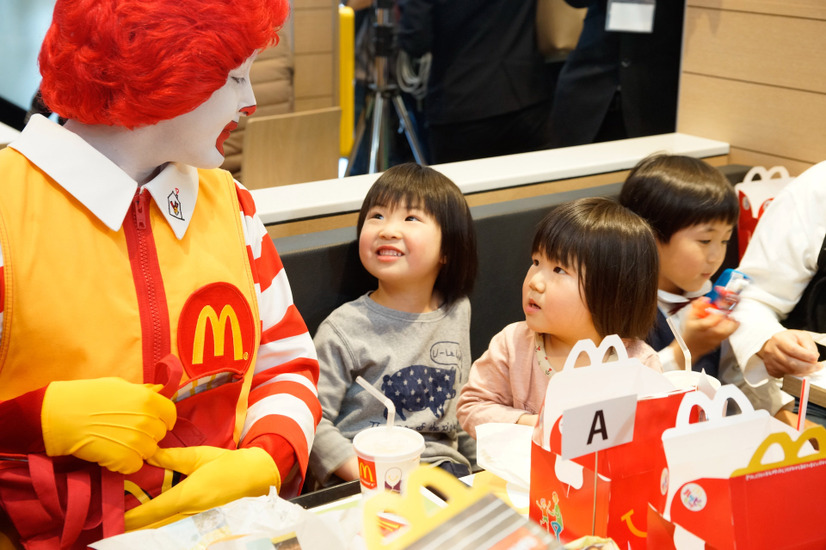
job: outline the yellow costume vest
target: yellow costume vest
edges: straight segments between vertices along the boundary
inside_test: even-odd
[[[185,236],[178,240],[156,205],[144,191],[143,214],[136,214],[136,198],[120,231],[112,231],[65,190],[16,151],[8,148],[0,152],[4,172],[0,181],[0,234],[5,270],[5,296],[2,342],[0,349],[0,401],[47,385],[50,381],[118,376],[132,382],[164,382],[152,379],[154,361],[169,353],[179,356],[185,369],[177,393],[179,418],[186,415],[188,397],[226,385],[236,387],[215,402],[217,408],[205,422],[232,423],[233,414],[226,408],[235,407],[234,424],[213,427],[237,442],[243,423],[261,329],[253,277],[241,222],[235,185],[228,173],[218,170],[199,171],[198,201]]]

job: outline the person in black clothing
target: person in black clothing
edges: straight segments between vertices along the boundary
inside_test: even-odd
[[[399,0],[400,26],[398,36],[400,47],[412,57],[419,57],[428,52],[433,55],[425,106],[432,162],[442,163],[546,149],[550,144],[550,90],[545,62],[537,47],[536,30],[536,0],[516,2],[512,0]]]
[[[653,29],[651,33],[606,31],[607,0],[565,0],[570,6],[588,9],[577,46],[568,56],[558,78],[552,110],[552,141],[554,148],[666,133],[675,132],[683,21],[685,0],[659,0],[654,11]]]

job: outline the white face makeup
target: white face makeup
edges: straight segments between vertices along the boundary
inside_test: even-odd
[[[250,115],[255,109],[255,97],[250,83],[249,72],[257,53],[251,56],[241,65],[229,73],[226,83],[194,110],[169,120],[159,122],[157,126],[166,134],[175,138],[165,140],[167,161],[187,164],[200,168],[214,168],[220,166],[224,160],[223,143],[229,136],[230,132],[236,128],[241,115]]]

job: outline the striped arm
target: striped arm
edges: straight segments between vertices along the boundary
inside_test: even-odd
[[[272,455],[283,477],[287,477],[293,465],[297,465],[301,474],[296,480],[299,488],[305,474],[316,427],[321,417],[321,407],[317,396],[318,363],[313,343],[303,320],[294,305],[288,280],[274,245],[262,223],[256,215],[253,200],[248,191],[238,184],[238,194],[242,209],[243,225],[257,293],[262,326],[262,334],[249,401],[247,417],[241,437],[241,447],[260,446]],[[289,488],[282,487],[282,493],[289,492]],[[284,440],[290,446],[284,450]]]

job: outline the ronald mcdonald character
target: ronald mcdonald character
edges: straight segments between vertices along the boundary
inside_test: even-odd
[[[288,0],[58,0],[39,58],[44,103],[66,121],[65,127],[35,115],[16,141],[0,152],[0,534],[0,544],[36,548],[82,548],[93,541],[128,530],[160,525],[243,497],[266,494],[273,485],[285,496],[298,494],[321,411],[316,392],[318,365],[310,336],[296,308],[278,254],[257,214],[250,193],[221,169],[224,142],[241,117],[256,108],[248,74],[256,53],[278,41],[276,33],[289,13]]]

